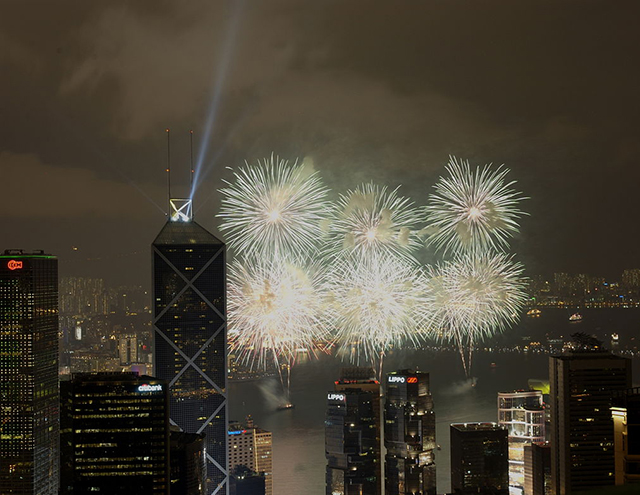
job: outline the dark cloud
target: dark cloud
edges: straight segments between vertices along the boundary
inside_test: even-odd
[[[0,237],[13,247],[22,242],[65,248],[60,236],[82,241],[92,256],[148,245],[163,218],[152,202],[164,205],[165,127],[172,127],[176,191],[187,184],[188,128],[196,129],[196,144],[208,142],[198,199],[198,221],[215,231],[216,189],[229,173],[224,168],[276,153],[288,158],[310,157],[330,185],[340,190],[370,179],[399,186],[418,203],[424,203],[450,153],[471,159],[472,163],[506,163],[529,199],[525,207],[531,212],[515,245],[525,262],[536,271],[565,270],[615,274],[625,267],[640,266],[634,247],[640,240],[636,217],[639,147],[637,143],[640,71],[637,60],[640,33],[634,24],[640,10],[636,1],[577,0],[465,1],[399,1],[367,0],[304,2],[289,0],[231,2],[191,1],[44,1],[4,2],[0,26],[0,167],[5,171],[27,170],[29,181],[19,180],[2,202],[4,212],[20,197],[24,204],[14,221],[0,227]],[[203,135],[216,93],[215,123],[209,135]],[[127,233],[126,247],[111,241]],[[128,277],[147,276],[134,268]]]

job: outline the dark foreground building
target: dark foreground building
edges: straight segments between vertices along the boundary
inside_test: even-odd
[[[0,405],[2,412],[0,419],[0,493],[16,495],[54,495],[58,493],[59,470],[58,318],[58,292],[57,259],[43,252],[27,253],[20,250],[7,250],[0,257]]]
[[[614,431],[610,408],[613,394],[631,387],[631,365],[630,360],[596,349],[573,352],[549,358],[550,367],[551,445],[551,459],[552,489],[556,495],[568,495],[577,491],[615,484]]]
[[[387,374],[384,432],[384,443],[387,450],[385,461],[385,494],[390,495],[408,495],[412,494],[429,495],[436,495],[435,434],[435,417],[428,373],[402,370]]]
[[[133,373],[82,373],[74,375],[72,381],[62,382],[62,433],[61,438],[63,469],[61,493],[85,494],[96,493],[114,494],[119,493],[169,495],[169,436],[167,383],[163,381]]]
[[[230,480],[230,490],[229,495],[266,495],[266,486],[264,474],[255,472],[243,465],[238,465],[231,471]]]
[[[372,368],[343,368],[341,379],[335,382],[335,391],[327,393],[327,412],[325,424],[325,447],[327,463],[326,474],[326,495],[377,495],[381,494],[380,429],[380,387]]]
[[[523,448],[524,458],[524,489],[525,495],[551,495],[551,466],[550,447],[548,443],[540,442],[542,443],[531,443],[525,444]]]
[[[202,495],[205,493],[206,478],[206,470],[205,447],[204,435],[200,434],[188,433],[179,431],[175,426],[170,433],[170,449],[171,495]]]
[[[508,458],[508,433],[506,428],[494,423],[465,423],[463,424],[452,424],[450,428],[451,440],[451,481],[452,491],[457,494],[509,495]]]
[[[182,207],[180,214],[172,215],[152,244],[153,264],[153,276],[154,365],[155,375],[169,383],[170,421],[186,432],[204,434],[207,464],[207,493],[226,494],[228,473],[227,454],[227,432],[228,428],[226,378],[226,245],[191,219],[190,208]]]

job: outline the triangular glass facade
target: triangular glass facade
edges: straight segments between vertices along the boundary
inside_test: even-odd
[[[227,453],[226,336],[226,250],[224,244],[195,222],[168,222],[153,243],[153,264],[155,351],[155,375],[170,382],[170,420],[188,433],[205,433],[207,456],[208,494],[226,495],[228,491]]]

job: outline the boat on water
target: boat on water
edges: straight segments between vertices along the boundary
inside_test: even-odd
[[[582,321],[583,318],[581,314],[577,312],[576,312],[569,317],[569,321],[572,322],[578,322]]]
[[[289,410],[295,408],[295,405],[291,403],[284,403],[286,404],[282,404],[277,407],[276,410],[281,411],[285,410]]]
[[[542,311],[536,308],[529,310],[526,314],[527,316],[532,317],[538,317],[541,315]]]

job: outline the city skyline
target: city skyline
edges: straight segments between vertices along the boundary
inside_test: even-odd
[[[0,272],[0,490],[24,494],[107,490],[177,492],[193,495],[344,495],[485,493],[495,495],[564,495],[638,481],[640,466],[640,226],[635,218],[640,157],[638,108],[640,32],[636,28],[640,2],[600,0],[370,1],[218,0],[4,1],[0,23],[0,169],[3,173]]]
[[[481,7],[454,3],[396,3],[390,17],[381,2],[368,3],[361,13],[357,2],[304,7],[286,0],[266,4],[193,2],[178,9],[173,3],[139,2],[133,7],[118,2],[86,5],[67,0],[55,7],[36,0],[11,5],[1,27],[4,41],[0,64],[9,76],[1,84],[8,96],[0,136],[0,167],[13,171],[12,186],[0,199],[7,216],[0,233],[11,245],[47,249],[59,254],[61,275],[121,274],[124,283],[147,278],[144,243],[159,227],[166,202],[164,128],[172,128],[175,189],[186,193],[189,181],[189,129],[195,129],[196,219],[217,236],[218,189],[231,175],[226,169],[276,152],[284,158],[310,158],[329,186],[354,187],[365,178],[388,183],[422,205],[451,153],[476,163],[506,163],[527,198],[521,234],[513,246],[531,272],[595,272],[608,276],[639,264],[635,249],[640,231],[628,218],[633,208],[633,186],[640,149],[635,145],[638,68],[625,62],[638,34],[628,24],[640,7],[634,2],[621,2],[614,11],[605,1],[548,3],[491,1]],[[122,26],[122,38],[113,38],[114,26]],[[127,243],[115,244],[116,233],[127,238]],[[563,22],[579,14],[582,23]],[[51,29],[50,20],[65,29]]]

